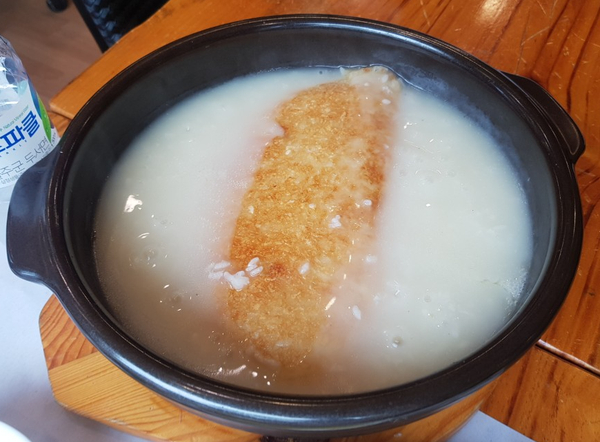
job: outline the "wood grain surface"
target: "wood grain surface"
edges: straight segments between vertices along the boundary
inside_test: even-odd
[[[68,316],[56,297],[52,297],[43,310],[40,317],[40,327],[43,346],[53,393],[57,401],[67,409],[123,431],[153,440],[162,441],[195,442],[258,441],[261,436],[219,425],[182,410],[132,379],[101,355],[83,336]],[[456,432],[493,392],[494,382],[470,396],[434,415],[410,424],[383,432],[365,436],[337,439],[341,442],[381,442],[391,440],[402,442],[442,442]]]
[[[573,442],[590,442],[600,440],[600,416],[596,401],[600,394],[600,378],[584,369],[536,346],[492,385],[441,413],[412,425],[360,438],[345,438],[345,442],[381,442],[391,440],[401,442],[429,442],[445,440],[481,405],[485,413],[538,442],[568,441]],[[55,296],[44,307],[40,319],[40,330],[53,393],[57,401],[68,409],[126,432],[156,441],[193,441],[197,442],[258,441],[257,435],[221,426],[184,411],[137,383],[105,358],[82,336]]]
[[[538,442],[567,442],[600,441],[600,412],[598,408],[598,399],[600,392],[600,378],[577,365],[565,361],[535,345],[529,353],[501,377],[493,394],[483,406],[482,411],[519,432]]]
[[[125,36],[93,65],[51,100],[51,110],[68,119],[72,118],[86,101],[107,81],[131,63],[155,49],[178,38],[214,26],[246,18],[289,13],[330,13],[370,18],[408,27],[444,40],[463,49],[499,69],[531,78],[550,92],[569,113],[583,132],[588,147],[576,167],[584,216],[584,246],[576,277],[564,306],[536,349],[509,371],[485,409],[493,416],[538,441],[599,441],[600,410],[597,406],[600,388],[600,262],[598,255],[600,240],[600,210],[597,206],[600,196],[600,44],[600,0],[347,0],[267,0],[218,2],[210,0],[172,0],[148,21]]]
[[[58,14],[51,11],[43,0],[29,0],[7,1],[1,0],[0,5],[0,34],[10,42],[21,59],[30,78],[45,106],[48,106],[50,99],[75,77],[82,72],[102,54],[73,2],[69,1],[72,6]]]

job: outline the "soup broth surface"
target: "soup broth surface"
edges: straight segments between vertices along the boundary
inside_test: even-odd
[[[348,267],[327,297],[326,322],[310,355],[298,366],[287,368],[255,356],[230,334],[222,295],[229,247],[242,200],[269,140],[283,133],[272,117],[278,105],[305,88],[341,78],[339,70],[302,69],[276,71],[238,79],[193,96],[169,110],[137,137],[115,168],[103,192],[97,213],[95,250],[98,270],[111,310],[128,333],[157,354],[189,370],[230,383],[267,391],[306,394],[339,394],[383,388],[416,379],[439,370],[473,353],[500,330],[512,313],[528,271],[532,252],[532,229],[526,200],[516,175],[491,136],[449,104],[405,85],[401,96],[397,132],[377,220],[377,240],[367,252],[350,258]]]

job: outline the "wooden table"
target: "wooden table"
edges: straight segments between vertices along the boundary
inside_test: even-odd
[[[50,101],[53,118],[63,128],[97,89],[129,64],[158,47],[191,33],[236,20],[268,15],[298,13],[325,13],[349,15],[380,20],[406,26],[442,39],[467,51],[499,69],[531,78],[548,90],[568,111],[582,130],[588,149],[576,165],[583,206],[585,229],[584,247],[577,275],[564,307],[538,344],[501,378],[499,386],[484,406],[483,411],[536,441],[575,441],[588,442],[600,440],[600,359],[600,262],[598,254],[600,239],[600,210],[595,206],[600,197],[600,17],[600,0],[300,0],[172,0],[149,20],[125,36],[95,63]],[[84,347],[76,338],[67,341],[58,333],[48,338],[53,345],[62,345],[58,358],[72,357]]]

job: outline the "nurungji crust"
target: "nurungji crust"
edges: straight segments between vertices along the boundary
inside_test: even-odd
[[[284,130],[284,136],[274,138],[267,146],[251,186],[244,197],[230,249],[230,260],[233,268],[245,270],[243,277],[228,290],[227,309],[241,339],[256,356],[286,366],[298,365],[309,354],[326,318],[325,306],[336,277],[348,263],[350,256],[373,241],[376,216],[385,181],[386,160],[393,145],[394,121],[400,94],[400,84],[394,73],[383,67],[347,71],[340,81],[323,84],[303,91],[279,107],[276,120]]]

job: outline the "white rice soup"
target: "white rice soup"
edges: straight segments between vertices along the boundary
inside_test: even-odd
[[[171,109],[140,134],[117,165],[104,190],[97,213],[95,250],[99,275],[112,310],[127,332],[155,353],[190,370],[230,383],[267,391],[309,394],[338,394],[382,388],[412,380],[437,371],[473,353],[502,328],[519,298],[532,255],[532,227],[524,194],[514,171],[491,136],[452,106],[405,85],[400,103],[398,136],[380,210],[378,240],[371,253],[359,259],[362,281],[353,280],[351,271],[344,283],[328,294],[327,321],[313,351],[298,368],[283,369],[249,355],[228,334],[223,301],[216,294],[223,280],[214,277],[215,267],[226,259],[240,205],[267,142],[282,131],[272,118],[275,107],[303,88],[340,78],[340,72],[309,69],[265,73],[233,81],[187,99]]]

